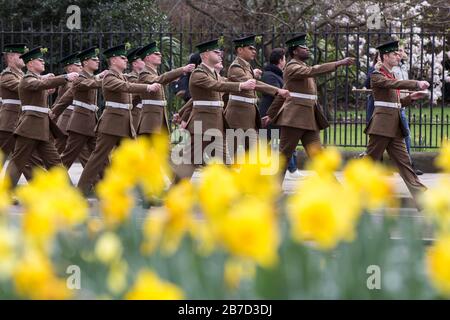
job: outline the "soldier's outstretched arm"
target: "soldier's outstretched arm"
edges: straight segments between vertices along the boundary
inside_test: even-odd
[[[87,91],[96,88],[101,88],[102,84],[102,80],[93,78],[91,79],[85,78],[80,76],[77,80],[74,81],[73,86],[77,91]]]
[[[109,90],[114,91],[133,93],[143,93],[147,92],[147,84],[142,84],[130,83],[117,78],[111,75],[112,76],[106,76],[103,80],[103,87]]]
[[[200,71],[198,72],[193,72],[190,80],[192,85],[193,85],[210,90],[221,92],[240,92],[240,82],[227,82],[214,79],[210,77],[205,73]]]
[[[156,77],[156,80],[154,81],[163,85],[167,84],[173,81],[183,75],[184,72],[182,67],[179,68],[175,69],[162,74]]]
[[[335,71],[338,65],[336,61],[327,63],[311,66],[296,64],[289,65],[284,72],[286,78],[297,79],[301,79],[311,77],[316,77],[323,74],[329,73]]]
[[[23,78],[24,84],[24,88],[31,90],[42,90],[55,88],[61,85],[65,84],[66,81],[64,75],[60,75],[60,76],[45,78],[39,79],[32,77],[27,77]]]
[[[242,68],[237,66],[231,66],[228,73],[228,80],[230,81],[239,82],[243,82],[249,79],[250,79]],[[255,90],[269,95],[275,96],[278,92],[279,88],[276,87],[263,82],[258,80],[256,80],[256,85]]]
[[[381,73],[377,71],[374,71],[371,76],[371,87],[374,88],[400,89],[408,89],[413,90],[420,89],[419,86],[419,81],[413,80],[400,80],[390,79],[385,76]]]

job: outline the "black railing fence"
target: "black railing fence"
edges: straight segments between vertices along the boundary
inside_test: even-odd
[[[367,138],[363,131],[366,125],[366,103],[367,95],[353,92],[352,87],[362,88],[367,71],[372,62],[374,49],[377,45],[390,37],[396,37],[404,41],[408,55],[409,75],[410,79],[423,79],[431,82],[429,98],[415,103],[407,111],[411,129],[412,148],[416,150],[439,147],[443,139],[449,138],[450,92],[450,84],[446,83],[445,70],[450,69],[450,58],[446,55],[450,50],[450,34],[447,30],[427,32],[408,26],[395,29],[391,27],[385,30],[370,30],[357,28],[317,29],[309,34],[313,64],[336,60],[348,56],[356,57],[357,62],[354,66],[342,68],[333,73],[317,78],[319,98],[331,122],[331,126],[322,133],[324,143],[347,147],[364,147],[367,143]],[[63,24],[59,26],[47,25],[44,20],[38,26],[23,22],[0,21],[0,49],[5,44],[13,42],[26,42],[30,48],[41,45],[49,49],[46,59],[46,70],[55,74],[63,72],[57,62],[64,56],[72,52],[96,45],[102,50],[117,44],[128,42],[133,46],[143,45],[153,39],[159,42],[164,61],[161,72],[187,63],[189,54],[195,51],[195,44],[214,37],[225,36],[224,71],[234,58],[232,38],[256,32],[262,36],[262,43],[254,67],[262,68],[267,61],[271,50],[276,47],[283,47],[286,40],[297,33],[297,30],[277,29],[273,28],[269,31],[257,32],[253,30],[239,34],[220,33],[212,28],[205,27],[194,31],[191,26],[178,30],[167,29],[161,25],[153,28],[141,28],[137,31],[126,31],[119,25],[106,26],[100,31],[93,28],[71,31]],[[182,105],[182,101],[174,95],[171,85],[168,89],[170,113],[174,112]]]

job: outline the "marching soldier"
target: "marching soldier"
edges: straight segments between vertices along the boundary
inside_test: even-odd
[[[138,82],[147,84],[156,83],[162,84],[159,90],[155,92],[145,93],[141,94],[142,104],[142,111],[138,126],[137,127],[137,134],[141,135],[145,134],[160,133],[162,129],[168,133],[169,129],[166,105],[167,103],[163,86],[171,82],[186,73],[192,72],[195,67],[194,63],[170,71],[160,75],[158,73],[158,67],[160,66],[162,57],[156,42],[152,42],[144,47],[138,53],[145,64],[144,70],[140,73]]]
[[[67,81],[71,82],[78,77],[78,73],[74,72],[59,76],[52,76],[44,77],[40,75],[45,69],[45,63],[43,57],[46,50],[40,46],[25,53],[20,56],[26,65],[28,71],[24,77],[20,80],[19,87],[19,95],[22,105],[22,112],[19,119],[18,124],[14,132],[16,136],[15,146],[10,164],[7,169],[7,173],[11,179],[11,183],[13,187],[17,184],[17,180],[13,180],[12,172],[15,168],[20,174],[29,160],[33,152],[37,152],[42,160],[46,169],[48,169],[53,166],[62,164],[60,158],[50,134],[58,130],[56,126],[49,118],[48,97],[48,90],[62,85]]]
[[[23,61],[19,56],[28,50],[25,44],[10,44],[4,46],[3,53],[7,67],[1,74],[1,84],[0,88],[2,95],[3,105],[0,109],[0,147],[5,160],[13,150],[15,141],[13,134],[15,128],[21,111],[20,106],[21,104],[18,93],[18,86],[20,81],[24,74],[21,69],[25,66]]]
[[[180,125],[181,128],[186,128],[186,125],[192,111],[193,106],[193,102],[192,98],[186,102],[174,116],[173,122]],[[220,74],[223,68],[223,65],[221,61],[214,66],[214,68],[218,75],[220,81],[228,81],[227,77],[222,77]],[[223,96],[223,93],[221,93],[221,96]]]
[[[19,56],[29,50],[25,44],[19,43],[5,45],[3,52],[7,68],[1,73],[0,80],[0,91],[3,97],[3,103],[0,109],[0,147],[3,154],[3,162],[5,162],[7,157],[11,154],[14,149],[15,143],[15,138],[13,133],[16,127],[21,111],[21,102],[19,96],[18,88],[20,81],[24,75],[21,69],[25,66],[24,62]],[[30,165],[25,165],[23,172],[27,180],[30,180],[32,171]],[[42,164],[39,158],[34,154],[30,160],[33,166]],[[13,174],[13,181],[19,180],[20,174],[16,169]]]
[[[150,85],[129,83],[123,72],[127,67],[127,49],[125,44],[106,49],[103,53],[108,62],[109,68],[109,73],[103,78],[102,85],[102,90],[105,101],[105,109],[96,128],[97,132],[97,137],[95,149],[92,154],[81,175],[78,185],[79,189],[85,194],[89,193],[96,178],[103,170],[108,159],[110,153],[117,144],[124,138],[130,138],[136,136],[135,130],[132,123],[131,109],[132,107],[130,93],[142,93],[160,90],[160,84],[152,84]]]
[[[235,130],[240,129],[246,130],[251,129],[255,130],[248,132],[249,142],[238,141],[233,137],[228,137],[228,146],[232,156],[237,150],[238,145],[243,143],[246,151],[251,146],[256,146],[257,137],[256,136],[256,130],[261,128],[261,124],[259,112],[257,106],[257,98],[256,91],[274,96],[279,95],[285,98],[289,96],[288,90],[283,89],[272,86],[257,80],[255,90],[243,92],[238,94],[230,94],[228,102],[225,111],[225,118],[230,128]],[[252,68],[250,62],[254,60],[257,52],[256,47],[257,37],[253,35],[251,36],[233,40],[237,56],[229,68],[227,77],[229,81],[240,82],[252,79],[259,79],[261,75],[261,70]]]
[[[215,151],[215,157],[222,159],[227,164],[224,134],[225,122],[223,111],[223,104],[221,92],[227,92],[240,94],[254,90],[256,86],[256,82],[253,78],[243,82],[228,82],[222,81],[214,68],[216,64],[222,61],[222,52],[220,49],[219,39],[209,41],[196,45],[201,55],[202,63],[192,72],[189,84],[189,88],[192,98],[192,111],[187,122],[187,129],[190,134],[190,143],[186,145],[182,151],[183,155],[182,163],[172,163],[177,182],[183,178],[191,178],[196,165],[200,165],[205,163],[203,153],[206,147]]]
[[[67,130],[68,136],[66,146],[61,156],[62,161],[64,166],[69,169],[77,157],[87,159],[81,163],[85,166],[90,155],[95,148],[96,141],[95,128],[97,121],[97,98],[98,88],[101,88],[102,78],[108,73],[107,69],[98,75],[94,76],[99,67],[98,49],[94,46],[79,53],[76,57],[82,62],[82,70],[79,75],[78,79],[74,81],[71,88],[71,92],[67,92],[61,99],[61,101],[54,106],[53,111],[56,117],[60,113],[63,108],[67,106],[67,100],[69,100],[73,108],[67,126]],[[83,150],[85,150],[85,156],[81,157]]]
[[[65,148],[68,134],[66,130],[68,122],[72,113],[73,107],[69,105],[59,117],[56,122],[63,135],[55,139],[55,144],[58,151],[60,155],[61,155]],[[79,73],[81,70],[81,62],[77,56],[78,52],[65,56],[59,63],[63,65],[64,70],[66,73],[75,72]],[[72,83],[68,82],[58,88],[58,92],[55,104],[59,101],[64,94],[70,89]]]
[[[127,59],[131,66],[131,72],[125,75],[129,82],[136,83],[138,82],[138,77],[140,72],[144,69],[145,65],[141,58],[138,55],[139,50],[143,47],[138,47],[131,50],[127,53]],[[138,127],[140,116],[142,108],[141,98],[139,94],[132,94],[132,101],[133,107],[131,112],[133,120],[133,125],[135,129]]]
[[[424,90],[428,88],[430,84],[426,81],[406,80],[396,80],[391,68],[399,64],[398,41],[391,41],[376,47],[379,51],[382,63],[381,67],[373,72],[371,76],[371,85],[374,102],[375,110],[371,118],[365,131],[369,136],[369,140],[367,150],[367,155],[375,160],[380,160],[385,150],[388,152],[389,156],[397,166],[401,176],[412,195],[415,200],[426,188],[420,181],[412,167],[411,163],[406,147],[404,138],[408,133],[401,119],[400,108],[410,105],[412,100],[422,99],[427,94],[419,91],[402,98],[401,99],[399,89],[419,90]],[[416,200],[416,206],[420,209],[418,205]]]
[[[303,33],[285,42],[291,59],[286,65],[283,73],[284,87],[290,91],[290,98],[284,101],[281,97],[276,97],[267,112],[267,116],[263,118],[263,122],[264,126],[271,122],[280,127],[280,153],[284,156],[284,160],[289,159],[295,150],[299,140],[301,140],[307,154],[312,157],[321,150],[320,131],[329,125],[317,102],[317,90],[315,78],[317,76],[335,71],[337,67],[342,66],[350,65],[354,63],[353,58],[347,58],[337,61],[311,66],[309,66],[304,62],[309,58],[310,54],[306,41],[306,34]],[[283,161],[283,165],[281,172],[283,178],[287,167],[287,161]]]

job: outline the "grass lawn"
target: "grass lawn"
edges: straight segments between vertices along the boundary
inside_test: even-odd
[[[415,107],[407,109],[407,115],[409,119],[412,144],[413,151],[436,151],[441,145],[442,138],[450,137],[450,105],[443,108],[440,106],[431,109],[423,107],[422,109]],[[322,140],[324,143],[356,150],[364,150],[368,138],[363,132],[366,126],[366,111],[361,111],[349,110],[346,114],[343,110],[336,113],[336,124],[332,124],[327,130],[321,132]]]

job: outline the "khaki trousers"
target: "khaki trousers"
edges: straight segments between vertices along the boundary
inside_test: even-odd
[[[400,175],[404,181],[414,200],[418,209],[421,210],[421,208],[417,201],[419,195],[427,189],[420,181],[412,167],[409,155],[407,151],[405,142],[403,137],[397,137],[393,138],[370,134],[367,150],[367,156],[371,157],[373,160],[378,161],[381,159],[384,152],[386,150],[391,160],[395,163],[399,170]]]

